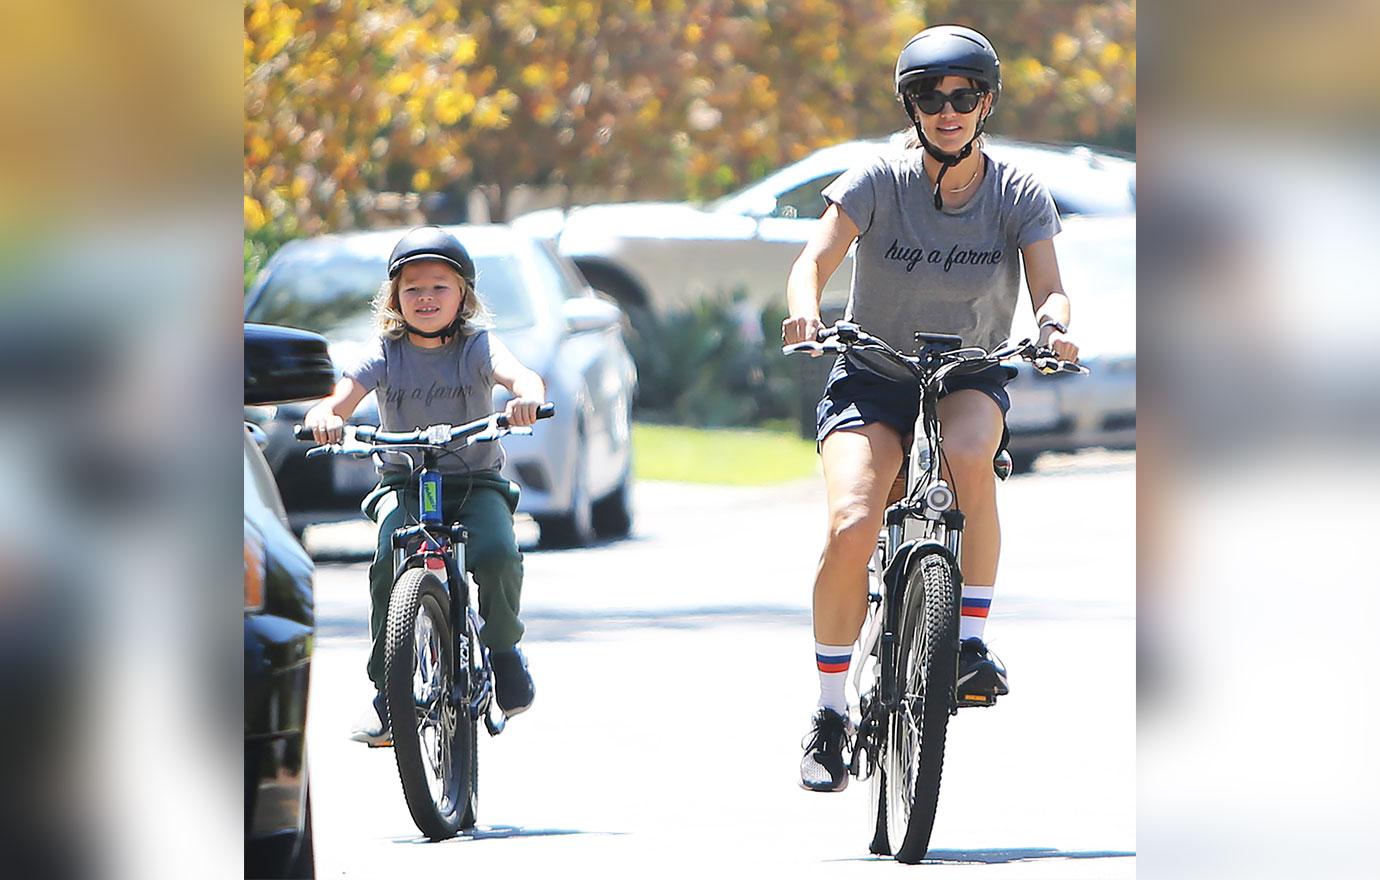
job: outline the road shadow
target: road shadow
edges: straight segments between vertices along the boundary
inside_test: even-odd
[[[435,843],[460,843],[533,837],[576,836],[623,836],[626,832],[590,831],[574,829],[526,828],[519,826],[497,825],[477,827],[445,841],[432,841],[424,837],[414,836],[392,838],[393,842],[402,844],[429,845]]]
[[[1024,848],[958,849],[930,849],[920,864],[1002,864],[1050,859],[1132,858],[1137,854],[1133,851],[1102,850],[1070,851],[1040,847]],[[885,856],[868,856],[845,859],[836,859],[830,861],[891,861]]]
[[[812,612],[807,608],[776,605],[743,605],[639,610],[594,610],[590,611],[540,610],[524,613],[525,639],[529,642],[558,642],[611,633],[642,629],[691,630],[719,627],[729,623],[793,627],[809,626]]]
[[[347,521],[346,525],[355,525],[355,532],[343,540],[337,531],[333,538],[317,538],[315,531],[307,543],[310,557],[316,564],[353,564],[363,562],[372,562],[375,550],[375,532],[365,530],[359,523],[366,524],[371,531],[374,526],[365,519]],[[622,537],[597,539],[581,547],[564,547],[543,545],[534,537],[535,532],[528,534],[519,529],[519,549],[524,554],[555,555],[643,543],[651,540],[651,535],[635,534]],[[322,523],[323,527],[337,527],[340,523]]]

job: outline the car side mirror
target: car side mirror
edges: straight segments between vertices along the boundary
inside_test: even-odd
[[[563,316],[567,333],[580,333],[606,329],[620,324],[622,320],[622,311],[616,305],[594,296],[585,296],[565,300],[563,307]]]
[[[290,328],[246,323],[244,327],[244,402],[246,406],[259,406],[318,399],[329,395],[334,389],[336,379],[326,340],[318,334]]]

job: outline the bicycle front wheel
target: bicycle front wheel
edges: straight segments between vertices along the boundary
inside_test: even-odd
[[[470,805],[474,775],[473,728],[469,716],[466,686],[460,689],[467,697],[457,702],[452,695],[454,643],[449,622],[447,593],[437,577],[422,567],[406,570],[395,583],[389,608],[385,649],[386,698],[400,779],[408,808],[419,830],[433,841],[455,836],[463,826]]]
[[[885,809],[889,840],[899,862],[913,864],[925,858],[937,810],[947,728],[957,671],[960,579],[953,565],[941,553],[928,553],[917,561],[907,578],[898,629],[896,684],[899,704],[890,717],[885,760]]]

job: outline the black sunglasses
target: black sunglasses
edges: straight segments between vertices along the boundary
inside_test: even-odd
[[[934,115],[942,112],[945,104],[950,104],[955,112],[962,114],[970,113],[977,107],[986,91],[982,89],[962,88],[947,94],[937,90],[907,93],[911,100],[920,111],[928,115]]]

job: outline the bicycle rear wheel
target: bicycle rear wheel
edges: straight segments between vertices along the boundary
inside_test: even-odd
[[[447,611],[449,598],[438,577],[421,567],[406,570],[395,583],[388,614],[385,653],[386,698],[400,779],[408,808],[419,830],[433,841],[453,837],[462,827],[471,800],[474,775],[474,727],[469,720],[467,687],[462,687],[465,697],[458,706],[452,698],[453,660],[454,645]]]
[[[899,704],[889,719],[885,759],[885,809],[889,839],[898,862],[913,864],[925,858],[937,809],[947,728],[956,678],[960,580],[954,566],[940,553],[929,553],[917,560],[907,579],[899,620],[896,672]]]
[[[887,812],[887,782],[884,768],[878,767],[873,772],[869,794],[870,816],[873,829],[873,837],[869,845],[869,853],[876,855],[892,855],[889,834]]]

